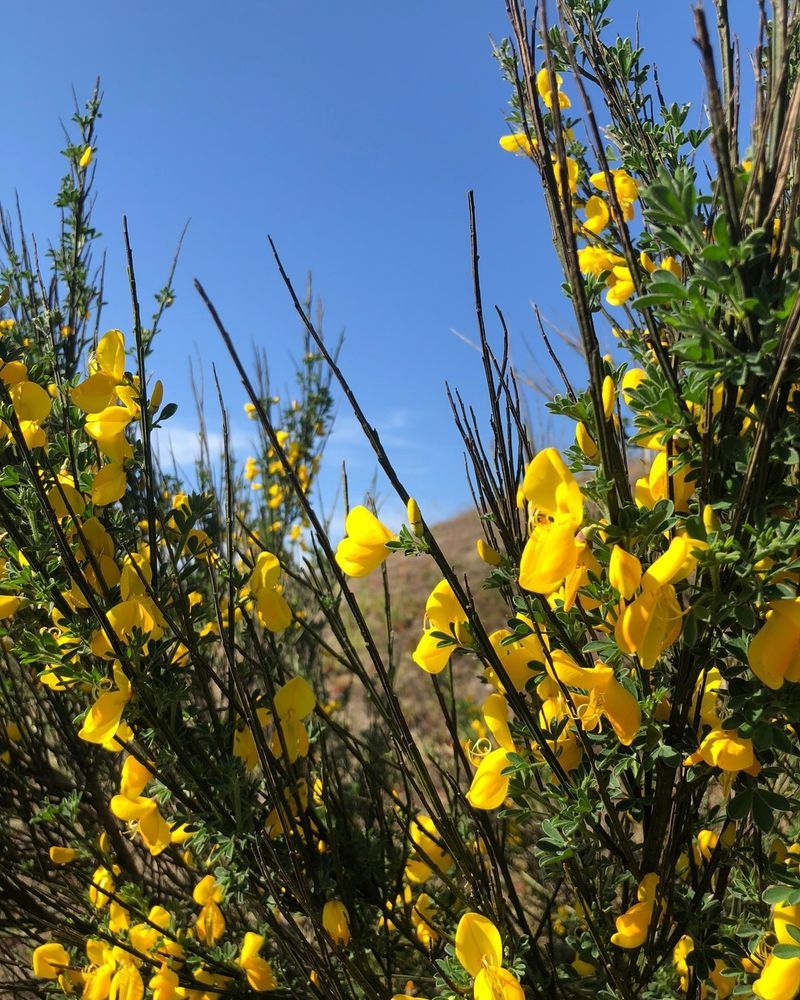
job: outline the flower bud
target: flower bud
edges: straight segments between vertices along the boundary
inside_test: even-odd
[[[502,561],[502,555],[498,552],[483,539],[478,539],[476,542],[476,548],[479,558],[485,563],[490,566],[499,566]]]
[[[419,506],[414,498],[410,497],[407,503],[407,514],[410,531],[417,537],[422,537],[423,533],[423,523]]]

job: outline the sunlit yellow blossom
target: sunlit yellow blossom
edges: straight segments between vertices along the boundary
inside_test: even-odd
[[[439,673],[447,664],[463,635],[463,628],[466,624],[466,614],[455,596],[449,583],[443,579],[431,593],[426,603],[425,610],[426,628],[412,655],[414,662],[428,673]],[[438,637],[437,633],[453,637],[453,642],[449,643]]]
[[[703,739],[698,749],[684,760],[684,765],[689,766],[702,762],[725,771],[735,772],[751,770],[757,764],[752,741],[748,738],[741,737],[734,731],[728,731],[721,729],[713,729]]]
[[[277,633],[288,627],[292,620],[292,612],[280,589],[280,564],[276,556],[269,552],[265,551],[259,554],[249,581],[250,592],[255,600],[258,617],[261,624],[270,631]]]
[[[219,905],[223,898],[223,891],[211,875],[207,875],[198,883],[193,892],[193,900],[201,906],[195,926],[195,931],[200,940],[209,945],[215,944],[224,934],[226,927],[226,923]]]
[[[117,685],[117,690],[107,691],[101,694],[90,708],[84,720],[83,725],[78,734],[80,738],[90,743],[101,744],[107,742],[116,732],[119,727],[122,714],[132,695],[130,685],[121,670],[117,669],[114,674]]]
[[[610,171],[613,181],[616,195],[623,213],[623,217],[627,222],[634,218],[634,203],[638,198],[638,186],[633,178],[623,169],[614,169]],[[608,193],[608,187],[605,172],[601,171],[590,176],[590,183],[601,191]]]
[[[244,938],[239,958],[239,965],[245,972],[250,987],[257,992],[266,992],[276,989],[277,985],[272,968],[268,961],[261,957],[260,951],[264,943],[263,935],[247,932]]]
[[[800,598],[787,598],[769,602],[766,621],[751,641],[748,650],[748,662],[753,673],[766,686],[775,690],[779,689],[785,681],[800,682]]]
[[[500,145],[505,151],[532,156],[537,144],[535,138],[529,139],[525,133],[514,133],[500,137],[499,142]]]
[[[583,500],[579,486],[556,449],[547,448],[537,454],[527,468],[523,483],[524,496],[536,511],[547,516],[550,520],[539,520],[535,525],[523,552],[520,564],[519,583],[524,589],[548,595],[555,590],[576,567],[583,546],[575,537],[583,519]]]
[[[625,600],[629,600],[640,585],[642,574],[642,568],[641,563],[637,557],[627,552],[618,545],[613,545],[609,566],[609,581]]]
[[[456,958],[474,980],[473,993],[475,1000],[524,1000],[524,991],[512,973],[502,967],[503,951],[500,933],[491,921],[477,913],[466,913],[459,922],[456,932],[455,944]]]
[[[486,564],[494,567],[499,566],[502,562],[502,557],[500,553],[491,546],[483,539],[476,539],[476,550],[479,557]]]
[[[502,773],[509,765],[508,752],[502,747],[485,755],[481,760],[466,796],[469,803],[476,809],[489,810],[499,808],[507,798],[509,785],[509,776]]]
[[[631,401],[630,392],[635,391],[646,378],[646,373],[640,368],[627,369],[621,384],[624,402],[629,406]]]
[[[512,634],[506,629],[500,629],[488,636],[493,649],[510,680],[512,687],[518,691],[524,691],[527,683],[534,675],[536,663],[540,671],[544,670],[545,653],[538,636],[534,632],[515,642],[503,642]],[[492,668],[485,673],[487,678],[501,693],[505,690],[503,684]]]
[[[112,462],[103,466],[93,479],[91,489],[91,496],[94,506],[104,506],[120,500],[126,491],[126,478],[122,463]]]
[[[421,512],[416,500],[413,497],[408,499],[407,508],[407,515],[409,528],[413,534],[421,537],[423,533],[423,522]]]
[[[7,619],[13,617],[22,605],[22,600],[18,597],[12,595],[0,594],[0,620]]]
[[[637,892],[637,902],[621,915],[615,919],[616,931],[611,937],[611,943],[626,949],[635,949],[644,944],[652,920],[656,894],[659,882],[659,876],[653,872],[644,876],[639,884]]]
[[[151,855],[156,856],[164,851],[171,843],[169,825],[159,811],[157,801],[141,795],[134,799],[121,795],[116,795],[111,800],[111,809],[116,817],[126,822],[136,824],[136,829]]]
[[[589,699],[578,712],[585,729],[595,729],[600,718],[607,719],[618,739],[625,745],[630,745],[638,732],[641,724],[641,710],[635,698],[616,678],[612,668],[600,662],[592,667],[580,667],[574,660],[561,650],[552,650],[548,670],[565,686],[585,691],[589,694]]]
[[[607,279],[608,290],[606,296],[608,304],[612,306],[623,306],[635,291],[635,286],[629,268],[624,265],[615,265]]]
[[[598,447],[594,440],[591,436],[585,424],[580,420],[576,425],[575,436],[577,445],[589,461],[594,460],[598,454]]]
[[[274,698],[275,711],[278,719],[277,729],[270,745],[273,754],[277,757],[282,757],[285,746],[288,762],[293,763],[300,757],[304,757],[308,753],[309,741],[308,734],[304,721],[313,711],[316,705],[316,699],[313,690],[305,679],[298,676],[291,679],[279,689]]]
[[[55,864],[61,865],[71,863],[78,855],[78,851],[72,848],[56,845],[49,847],[49,856],[51,861]]]
[[[637,480],[635,486],[635,497],[637,505],[652,508],[657,501],[673,499],[677,511],[686,512],[688,501],[695,491],[695,482],[688,479],[692,469],[686,465],[677,469],[672,464],[670,476],[668,473],[668,458],[665,451],[661,451],[654,459],[648,476]]]
[[[549,69],[545,66],[538,71],[536,78],[537,91],[548,109],[552,109],[553,105],[553,97],[550,73]],[[559,106],[562,110],[571,108],[571,103],[567,95],[560,90],[563,81],[560,74],[554,73],[557,91]]]
[[[411,841],[423,856],[423,862],[430,870],[430,866],[440,872],[446,872],[452,867],[453,859],[441,842],[441,837],[433,820],[428,816],[419,813],[414,821],[410,824],[409,833]]]
[[[109,895],[113,893],[115,889],[115,883],[113,875],[105,866],[100,866],[94,872],[92,876],[92,883],[89,889],[89,900],[95,908],[101,909],[107,905],[109,901]]]
[[[482,713],[488,728],[497,743],[504,749],[510,752],[515,752],[515,746],[508,726],[508,704],[505,697],[499,693],[494,693],[485,700],[482,709]]]
[[[345,574],[352,577],[361,577],[369,575],[389,556],[391,550],[386,547],[387,542],[395,540],[396,536],[377,519],[366,507],[358,506],[351,509],[345,523],[346,536],[339,544],[336,551],[336,561]]]
[[[38,978],[52,980],[56,979],[61,971],[62,967],[67,967],[70,963],[69,956],[65,948],[60,943],[50,942],[37,947],[34,951],[32,957],[33,974]]]
[[[620,648],[629,655],[637,654],[644,669],[651,669],[659,658],[676,640],[680,634],[683,612],[671,584],[657,590],[645,591],[621,611],[615,627],[615,638]]]

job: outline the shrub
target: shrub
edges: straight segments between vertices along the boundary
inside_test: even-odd
[[[79,115],[59,200],[65,221],[46,285],[38,261],[5,220],[6,283],[0,390],[4,464],[0,474],[3,781],[0,791],[0,975],[15,994],[160,999],[250,995],[507,1000],[534,997],[796,996],[800,990],[800,854],[796,773],[800,696],[798,304],[797,4],[775,0],[755,49],[756,101],[748,147],[740,147],[738,58],[724,0],[717,2],[718,53],[697,10],[697,43],[707,82],[708,128],[688,129],[688,106],[666,104],[640,47],[612,35],[608,0],[564,0],[555,26],[508,2],[512,37],[495,52],[511,89],[510,133],[500,141],[540,178],[588,373],[587,388],[575,387],[544,337],[565,386],[549,407],[575,424],[575,445],[532,452],[503,322],[494,348],[483,315],[474,202],[470,199],[475,305],[491,415],[487,433],[457,396],[453,402],[485,537],[476,540],[486,579],[457,576],[348,386],[335,354],[274,253],[304,329],[297,404],[281,408],[258,363],[253,377],[203,287],[197,287],[241,377],[258,434],[258,452],[241,468],[234,462],[221,399],[224,447],[219,466],[205,447],[193,488],[161,472],[152,439],[174,409],[148,371],[150,344],[174,295],[169,278],[148,329],[142,327],[130,247],[133,330],[100,332],[101,280],[91,272],[91,201],[99,96]],[[346,505],[345,537],[334,547],[312,491],[332,413],[331,378],[339,383],[407,516],[406,525],[383,525],[370,503]],[[442,576],[423,608],[414,695],[436,705],[443,739],[424,743],[399,692],[392,634],[392,563],[432,559]],[[368,620],[355,578],[382,574],[382,624]],[[475,610],[478,584],[502,599],[506,619],[491,622]],[[476,674],[485,687],[479,712],[464,695]],[[616,335],[615,359],[599,347],[606,326]]]

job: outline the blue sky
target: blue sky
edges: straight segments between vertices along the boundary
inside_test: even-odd
[[[383,431],[402,476],[431,521],[469,506],[461,452],[443,388],[446,378],[483,412],[479,358],[452,330],[474,338],[466,194],[476,190],[485,306],[501,305],[511,328],[515,365],[538,380],[555,376],[538,342],[529,302],[535,301],[554,325],[572,330],[534,172],[527,162],[503,153],[497,146],[508,96],[491,55],[489,35],[499,39],[507,32],[502,0],[417,0],[393,7],[364,0],[241,0],[224,6],[207,0],[141,0],[133,5],[86,0],[70,12],[52,0],[8,7],[4,17],[4,72],[14,95],[5,110],[6,142],[0,165],[0,197],[7,206],[18,189],[27,225],[44,243],[57,224],[52,202],[61,171],[59,119],[71,114],[71,86],[82,99],[100,74],[105,97],[98,156],[96,221],[108,250],[106,326],[131,329],[121,238],[121,214],[128,214],[142,300],[161,287],[181,228],[191,218],[175,283],[177,294],[153,361],[179,411],[172,421],[175,447],[188,460],[193,446],[195,418],[188,377],[190,355],[207,373],[217,363],[239,442],[247,437],[242,392],[191,283],[199,277],[246,355],[251,341],[266,348],[278,387],[290,378],[290,356],[299,349],[298,326],[268,252],[266,233],[273,235],[290,273],[302,288],[309,268],[324,302],[328,334],[347,333],[341,362],[371,421]],[[689,3],[617,0],[612,5],[617,31],[631,33],[637,8],[643,11],[639,30],[669,99],[693,101],[693,117],[699,121],[702,91]],[[328,458],[331,471],[347,458],[353,495],[370,486],[374,466],[343,403]],[[541,441],[558,435],[534,393],[529,400]],[[735,6],[748,40],[756,2],[740,0]]]

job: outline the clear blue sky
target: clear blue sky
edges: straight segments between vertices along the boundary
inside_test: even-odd
[[[155,356],[155,367],[180,410],[173,420],[176,443],[185,457],[191,450],[195,420],[188,379],[189,355],[218,366],[239,438],[247,433],[240,388],[191,283],[199,276],[244,352],[252,340],[268,349],[276,383],[286,382],[299,329],[267,249],[269,231],[299,287],[310,268],[325,304],[327,332],[347,331],[342,363],[371,421],[383,430],[403,476],[432,521],[468,506],[460,444],[452,426],[443,385],[446,377],[483,411],[479,359],[451,330],[474,337],[466,201],[468,188],[476,192],[486,308],[501,305],[512,329],[515,364],[538,378],[555,376],[538,343],[529,302],[533,299],[554,324],[572,330],[533,168],[498,149],[508,95],[491,56],[489,37],[507,34],[503,0],[439,0],[391,5],[364,0],[243,0],[223,5],[205,0],[141,0],[133,5],[86,0],[75,8],[43,0],[7,7],[3,20],[6,142],[0,165],[0,197],[7,206],[18,189],[28,227],[44,243],[57,224],[52,202],[61,171],[59,119],[71,114],[71,86],[82,99],[100,74],[105,98],[99,141],[96,220],[108,249],[106,326],[131,329],[121,241],[121,216],[128,214],[145,314],[149,316],[148,296],[162,285],[179,232],[191,220],[175,282],[177,297]],[[702,91],[688,1],[617,0],[611,5],[619,32],[629,33],[641,8],[641,35],[669,99],[693,101],[693,117],[699,121]],[[332,468],[347,457],[354,496],[369,485],[374,467],[343,404],[330,455]],[[755,0],[736,0],[746,31],[754,20]]]

